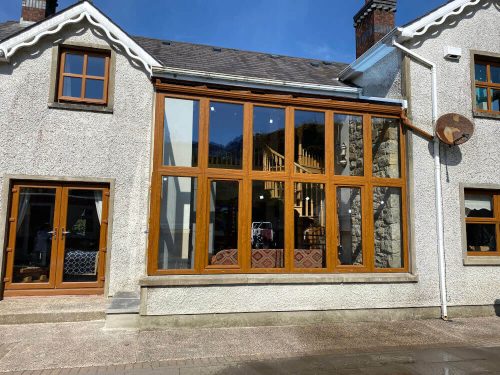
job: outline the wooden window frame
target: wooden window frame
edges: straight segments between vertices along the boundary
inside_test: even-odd
[[[59,57],[59,68],[57,88],[57,101],[62,102],[70,102],[82,104],[102,105],[104,106],[108,104],[110,71],[110,51],[102,50],[96,50],[73,48],[62,48]],[[80,95],[80,97],[63,96],[64,81],[64,77],[72,77],[82,79],[82,85]],[[82,55],[84,59],[82,74],[68,73],[64,71],[65,67],[66,56],[68,53],[75,55]],[[87,79],[99,80],[103,81],[103,99],[95,99],[85,98],[86,83]],[[104,76],[97,76],[87,75],[87,64],[89,56],[96,57],[105,58],[105,63]]]
[[[474,107],[477,112],[489,114],[500,115],[500,111],[496,111],[492,110],[492,89],[500,90],[500,83],[495,83],[491,82],[491,66],[495,66],[500,68],[500,61],[497,59],[480,56],[475,55],[473,64],[473,70],[475,73],[475,67],[477,64],[486,65],[486,81],[478,81],[474,75],[474,88],[473,93]],[[487,90],[487,110],[482,109],[478,107],[476,97],[476,88],[482,88]]]
[[[233,91],[171,84],[156,81],[156,97],[153,166],[151,192],[147,267],[149,275],[198,274],[226,274],[243,273],[248,274],[277,273],[400,273],[409,271],[408,239],[405,131],[399,126],[399,138],[400,178],[381,178],[372,176],[372,117],[401,119],[402,111],[399,106],[384,105],[311,98],[298,98],[291,95],[256,94],[245,91]],[[196,219],[197,226],[195,242],[194,267],[190,269],[158,269],[158,252],[161,184],[163,176],[193,177],[198,179]],[[284,220],[286,228],[284,238],[284,267],[269,269],[251,268],[251,218],[252,184],[253,180],[268,181],[281,181],[285,183],[285,197]],[[326,201],[326,268],[312,269],[294,268],[294,232],[293,195],[296,182],[324,184]],[[208,210],[209,204],[208,183],[213,180],[238,180],[240,185],[239,214],[238,218],[239,262],[237,267],[208,266]],[[198,167],[176,167],[162,165],[163,153],[164,114],[165,98],[173,98],[199,101]],[[209,106],[210,101],[243,104],[243,158],[241,170],[208,168]],[[401,189],[401,216],[403,259],[403,268],[375,268],[373,208],[373,187],[393,187]],[[261,171],[253,169],[253,106],[285,108],[285,171]],[[336,194],[337,187],[361,187],[363,211],[362,221],[363,266],[340,266],[337,259]],[[306,174],[296,172],[294,166],[294,109],[325,112],[325,174]],[[334,172],[334,148],[334,117],[336,113],[363,116],[364,176],[338,176]]]
[[[467,247],[467,243],[466,232],[465,235],[465,251],[467,256],[500,256],[500,191],[478,189],[464,188],[464,203],[465,201],[465,195],[468,194],[475,195],[473,194],[482,195],[491,195],[492,199],[493,217],[489,218],[475,217],[468,217],[464,215],[465,223],[465,231],[467,224],[491,224],[495,225],[496,249],[495,251],[469,251]]]

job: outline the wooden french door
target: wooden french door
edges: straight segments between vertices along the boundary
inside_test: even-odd
[[[39,184],[29,183],[14,184],[11,193],[11,211],[9,217],[9,228],[6,255],[5,296],[22,295],[79,294],[97,294],[102,292],[104,286],[109,190],[107,186],[83,184],[83,185],[47,183]]]

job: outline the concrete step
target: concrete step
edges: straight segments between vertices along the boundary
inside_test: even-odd
[[[107,299],[102,296],[52,296],[50,297],[11,297],[0,301],[0,325],[15,324],[44,323],[71,322],[101,320],[105,319]]]
[[[139,314],[140,302],[140,297],[138,293],[130,292],[118,292],[110,299],[106,313],[106,314],[110,315],[115,314]]]

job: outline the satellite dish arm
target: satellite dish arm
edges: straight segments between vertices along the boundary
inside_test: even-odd
[[[406,128],[425,139],[429,141],[433,141],[435,137],[431,134],[415,126],[407,116],[406,111],[407,110],[403,110],[401,115],[402,121],[402,125]]]

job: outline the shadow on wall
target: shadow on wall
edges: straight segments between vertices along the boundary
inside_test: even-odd
[[[495,312],[496,316],[500,317],[500,299],[496,299],[494,305]]]
[[[470,8],[466,8],[464,12],[460,18],[452,16],[447,19],[444,24],[437,27],[433,27],[431,31],[425,35],[425,37],[414,39],[416,40],[411,46],[415,48],[421,47],[424,43],[428,40],[434,39],[440,36],[443,31],[454,27],[463,19],[468,19],[473,18],[474,14],[480,9],[488,9],[491,5],[495,6],[500,11],[500,4],[498,4],[496,0],[488,0],[480,3]]]

